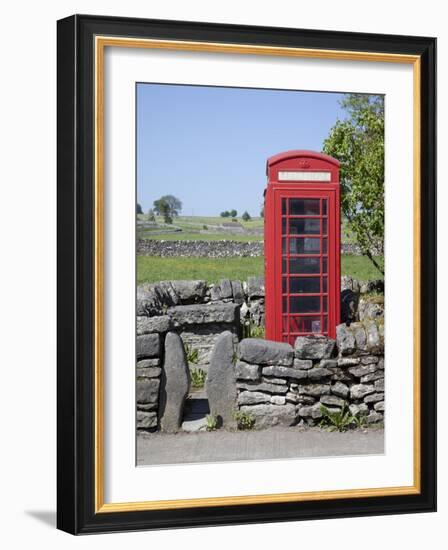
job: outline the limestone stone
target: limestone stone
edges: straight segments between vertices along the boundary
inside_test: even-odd
[[[326,395],[330,393],[330,384],[308,384],[304,385],[300,385],[298,388],[298,393],[303,394],[310,395],[314,397],[318,397],[321,395]]]
[[[320,361],[318,365],[321,368],[334,368],[338,367],[338,361],[335,359],[324,359]]]
[[[202,280],[173,280],[171,284],[180,301],[180,303],[185,304],[195,303],[203,300],[205,296],[207,288],[206,281]]]
[[[157,358],[151,358],[140,360],[137,363],[137,368],[142,368],[159,367],[161,362],[160,358],[156,357]]]
[[[320,402],[326,406],[343,407],[345,402],[344,399],[339,398],[335,395],[322,395],[320,398]]]
[[[218,418],[219,423],[226,427],[236,427],[236,422],[234,416],[237,395],[235,366],[233,361],[234,357],[234,352],[233,333],[226,331],[219,335],[217,339],[211,355],[206,382],[206,388],[209,404],[210,414]]]
[[[137,364],[137,378],[157,378],[160,376],[161,372],[161,368],[159,367],[142,367]]]
[[[232,288],[231,281],[228,279],[222,279],[220,282],[220,286],[221,298],[223,299],[227,299],[232,298]]]
[[[155,316],[151,317],[143,316],[137,316],[137,335],[140,335],[152,333],[164,333],[171,329],[171,321],[169,316],[165,315]]]
[[[322,417],[323,416],[321,408],[321,404],[318,402],[314,404],[307,406],[301,406],[298,410],[298,412],[299,416],[304,417],[310,417],[314,419],[318,419]]]
[[[221,300],[222,296],[221,295],[220,286],[218,285],[212,285],[210,288],[210,298],[212,301],[216,301]]]
[[[348,397],[349,393],[349,387],[345,384],[339,381],[337,382],[331,386],[331,393],[339,397],[346,398]]]
[[[288,403],[284,405],[264,404],[249,406],[244,406],[240,407],[240,410],[253,416],[255,420],[255,428],[265,428],[275,426],[289,426],[295,423],[296,419],[295,405]]]
[[[285,405],[286,403],[286,397],[284,396],[275,395],[271,396],[270,402],[275,405]]]
[[[168,332],[166,336],[165,343],[164,365],[162,370],[160,400],[160,422],[161,430],[165,432],[177,432],[181,426],[185,401],[188,394],[190,383],[190,373],[182,341],[179,335],[173,332]]]
[[[304,380],[308,378],[307,372],[312,372],[309,371],[293,368],[281,366],[267,366],[262,369],[263,375],[270,376],[276,376],[281,377],[292,378],[298,380]]]
[[[327,359],[331,358],[335,349],[335,340],[324,336],[316,335],[310,336],[298,337],[295,342],[294,348],[295,352],[295,357],[299,359]]]
[[[369,352],[374,354],[383,353],[384,351],[384,343],[381,338],[378,325],[374,320],[368,320],[364,322],[366,337],[366,347]]]
[[[264,277],[248,277],[247,282],[247,293],[250,298],[259,298],[265,296],[265,292]]]
[[[159,379],[153,378],[148,378],[138,377],[136,387],[137,403],[157,403],[158,397],[160,383]]]
[[[237,280],[238,281],[231,281],[232,293],[234,302],[237,304],[243,304],[245,299],[243,288],[241,282]]]
[[[262,382],[257,384],[242,383],[238,382],[237,385],[238,389],[241,389],[249,391],[259,391],[263,392],[283,394],[288,391],[287,385],[275,384]]]
[[[315,367],[307,371],[308,373],[308,378],[312,381],[319,380],[323,378],[327,378],[333,374],[331,370],[325,368],[319,367]]]
[[[252,338],[248,338],[241,341],[239,347],[239,353],[240,359],[250,363],[269,365],[275,365],[290,366],[293,364],[294,354],[293,348],[289,344],[281,342],[276,342],[262,339]]]
[[[384,387],[385,389],[384,382],[384,378],[377,380],[374,383],[374,387],[376,392],[377,391],[384,392]]]
[[[337,326],[336,329],[336,337],[338,350],[341,355],[349,355],[355,352],[356,348],[356,340],[351,328],[344,323]],[[338,360],[339,366],[343,366],[339,362]]]
[[[366,417],[366,421],[368,424],[372,424],[376,423],[381,422],[385,419],[384,418],[382,414],[376,411],[371,411]]]
[[[384,401],[382,401],[375,403],[374,406],[375,411],[384,412],[385,408],[385,404]]]
[[[143,358],[147,358],[156,357],[160,355],[160,338],[159,334],[147,334],[145,335],[137,336],[136,341],[136,351],[137,359]]]
[[[137,411],[136,418],[136,425],[138,429],[149,429],[157,427],[157,414],[154,412],[141,411]]]
[[[356,384],[350,387],[350,395],[352,399],[362,399],[367,395],[374,393],[375,389],[373,385]]]
[[[375,393],[367,395],[364,399],[364,402],[367,403],[374,403],[379,402],[384,400],[384,393],[382,392],[377,392],[379,393]]]
[[[259,379],[260,373],[260,369],[259,365],[246,363],[242,361],[238,361],[236,365],[236,378],[242,380],[251,380],[255,381]]]
[[[358,352],[367,352],[367,336],[365,328],[362,323],[352,323],[350,327],[354,335],[356,343],[356,347],[358,350]]]
[[[337,359],[338,367],[345,367],[357,365],[360,363],[360,358],[352,357],[341,357]]]
[[[349,407],[350,413],[354,416],[368,415],[369,410],[368,406],[364,403],[360,403],[362,404],[353,404],[349,405]]]
[[[313,366],[313,361],[311,360],[306,360],[294,358],[293,367],[296,369],[300,369],[307,370],[312,368]]]
[[[252,405],[262,403],[270,403],[272,395],[265,393],[259,392],[253,391],[255,392],[249,391],[244,391],[239,394],[237,399],[238,405]]]
[[[289,402],[302,405],[309,405],[314,404],[316,400],[314,397],[307,395],[300,395],[294,392],[287,392],[285,396],[286,401]]]
[[[227,323],[236,324],[238,321],[239,311],[238,313],[239,306],[232,303],[226,303],[212,302],[207,304],[199,304],[176,306],[167,310],[167,313],[171,319],[174,327],[181,327],[187,325],[196,325],[216,323]]]
[[[278,378],[267,376],[262,376],[261,381],[268,384],[285,385],[287,385],[288,382],[287,379],[283,378]]]
[[[379,371],[368,374],[362,377],[361,376],[360,382],[362,383],[366,383],[381,379],[384,379],[384,371],[380,370]]]
[[[371,364],[367,365],[361,365],[354,367],[348,369],[348,370],[352,375],[357,377],[360,378],[372,373],[377,372],[378,368],[377,364]]]
[[[343,382],[352,383],[353,379],[352,375],[344,368],[337,367],[332,369],[331,368],[332,372],[331,380],[334,381],[339,381]]]
[[[361,364],[367,365],[368,364],[379,363],[379,359],[377,356],[369,355],[370,356],[361,357],[360,360]]]

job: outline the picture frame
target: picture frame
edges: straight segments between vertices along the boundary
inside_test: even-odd
[[[332,518],[436,511],[436,124],[436,42],[434,38],[202,23],[75,15],[58,21],[58,109],[58,228],[58,389],[57,528],[73,534]],[[105,502],[104,387],[105,364],[104,357],[104,271],[105,177],[104,162],[104,52],[111,47],[257,56],[268,55],[273,63],[286,57],[328,60],[408,64],[413,70],[413,274],[413,342],[409,343],[413,350],[413,484],[398,486],[219,497],[155,501],[149,497],[141,502]]]

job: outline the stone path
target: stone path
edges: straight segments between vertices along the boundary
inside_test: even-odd
[[[191,433],[181,432],[177,434],[154,433],[137,436],[137,465],[171,464],[271,459],[380,454],[384,454],[384,429],[374,428],[348,431],[344,433],[330,432],[316,428],[306,429],[291,427],[289,428],[274,428],[256,431],[240,431],[232,432],[223,430],[212,432],[202,431]]]

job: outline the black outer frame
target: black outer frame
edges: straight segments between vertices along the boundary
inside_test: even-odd
[[[436,205],[436,38],[263,27],[81,15],[76,15],[58,21],[57,32],[58,150],[57,154],[58,204],[58,311],[57,433],[58,437],[57,466],[57,528],[73,534],[315,519],[436,511]],[[94,35],[201,41],[420,55],[421,59],[421,391],[421,494],[413,495],[341,499],[304,502],[256,504],[132,512],[94,513],[94,186]]]

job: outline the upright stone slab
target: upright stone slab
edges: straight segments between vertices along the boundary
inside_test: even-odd
[[[160,411],[159,409],[161,431],[168,432],[174,432],[178,431],[182,423],[182,419],[185,400],[188,394],[190,383],[190,374],[183,344],[179,335],[170,331],[166,336],[165,343],[165,348],[164,365],[162,371],[160,398]]]
[[[217,339],[211,356],[210,363],[206,380],[206,388],[210,411],[211,415],[218,417],[218,421],[225,427],[232,428],[236,428],[236,422],[234,418],[234,412],[236,408],[237,389],[236,388],[236,375],[234,361],[234,353],[233,336],[231,332],[227,331],[221,334]]]

